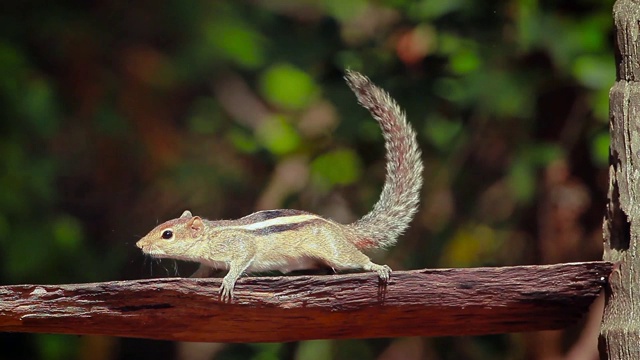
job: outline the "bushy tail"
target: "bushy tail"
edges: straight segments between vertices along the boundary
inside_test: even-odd
[[[407,123],[405,114],[391,97],[383,90],[377,87],[366,77],[356,72],[347,70],[345,78],[348,84],[357,96],[358,102],[370,112],[375,120],[380,124],[385,141],[386,155],[386,174],[385,183],[380,198],[371,212],[352,224],[348,225],[355,236],[354,242],[358,248],[379,248],[394,245],[397,239],[408,227],[409,223],[417,211],[419,205],[423,166],[415,132],[411,126]]]

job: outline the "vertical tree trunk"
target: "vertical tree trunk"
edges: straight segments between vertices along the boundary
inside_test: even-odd
[[[614,6],[613,12],[616,42],[616,81],[610,92],[610,128],[611,134],[609,199],[604,224],[604,260],[616,262],[606,293],[606,303],[599,341],[600,359],[640,359],[640,107],[640,57],[638,52],[640,43],[640,2],[636,0],[618,0]]]

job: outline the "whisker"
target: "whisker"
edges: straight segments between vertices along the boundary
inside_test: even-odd
[[[174,260],[173,262],[174,268],[174,277],[179,277],[178,267],[177,265],[177,261]]]
[[[158,265],[165,271],[165,277],[166,277],[170,276],[169,271],[165,265],[166,264],[162,263],[159,259],[158,261]]]

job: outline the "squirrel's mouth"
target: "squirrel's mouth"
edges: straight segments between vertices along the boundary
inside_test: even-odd
[[[140,246],[139,246],[144,254],[149,255],[155,257],[161,257],[166,256],[166,254],[163,250],[156,248],[151,247],[153,246],[146,246],[142,245]]]

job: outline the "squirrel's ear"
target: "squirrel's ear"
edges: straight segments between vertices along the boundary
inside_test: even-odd
[[[181,218],[189,218],[193,217],[192,213],[188,210],[185,210],[180,217]]]
[[[191,218],[191,219],[188,223],[188,227],[191,232],[192,237],[199,237],[202,233],[204,229],[204,224],[202,220],[199,216],[195,216]]]

